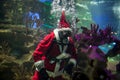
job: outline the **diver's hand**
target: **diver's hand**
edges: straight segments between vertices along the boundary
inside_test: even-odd
[[[45,68],[43,68],[39,71],[40,77],[41,79],[39,80],[49,80],[49,76],[48,73],[47,73]]]
[[[74,66],[74,64],[72,63],[70,63],[66,65],[64,69],[67,74],[72,75],[72,70]]]

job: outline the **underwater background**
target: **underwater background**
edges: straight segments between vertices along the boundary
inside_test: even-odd
[[[31,78],[34,72],[34,62],[32,56],[33,52],[35,49],[40,40],[42,40],[44,36],[51,32],[53,29],[57,28],[58,23],[60,18],[62,9],[65,8],[66,16],[66,18],[74,29],[75,30],[74,35],[80,33],[82,33],[83,29],[81,29],[81,26],[87,29],[91,29],[91,24],[93,23],[99,25],[99,30],[102,29],[104,30],[108,25],[112,27],[113,36],[115,36],[115,38],[119,40],[120,38],[120,1],[118,0],[0,0],[0,80],[31,80]],[[116,73],[116,65],[120,60],[120,54],[119,56],[120,51],[118,53],[107,57],[108,61],[108,65],[107,67],[114,73]],[[83,56],[79,56],[85,58],[87,57]],[[82,63],[79,64],[83,67]],[[116,49],[120,49],[120,47]],[[78,48],[77,44],[76,47]],[[70,80],[69,77],[68,80]]]

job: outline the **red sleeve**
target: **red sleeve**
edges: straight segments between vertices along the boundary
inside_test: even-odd
[[[46,59],[46,58],[45,54],[49,47],[50,47],[51,43],[54,38],[54,33],[50,33],[52,34],[49,34],[46,36],[45,37],[43,40],[41,40],[34,52],[33,55],[34,61],[36,62],[37,61]]]

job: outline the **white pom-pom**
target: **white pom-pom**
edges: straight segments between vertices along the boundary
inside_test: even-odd
[[[62,8],[62,11],[65,11],[65,8]]]

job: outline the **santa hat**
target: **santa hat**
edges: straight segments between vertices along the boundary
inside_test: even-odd
[[[61,40],[60,39],[58,32],[61,31],[71,31],[72,33],[72,29],[70,28],[70,24],[66,21],[65,14],[65,8],[64,10],[63,8],[62,13],[58,26],[58,28],[54,29],[55,36],[57,40]]]
[[[65,13],[65,9],[63,9],[62,12],[61,17],[59,22],[58,27],[60,30],[68,30],[72,32],[72,28],[71,30],[70,25],[66,20]]]

